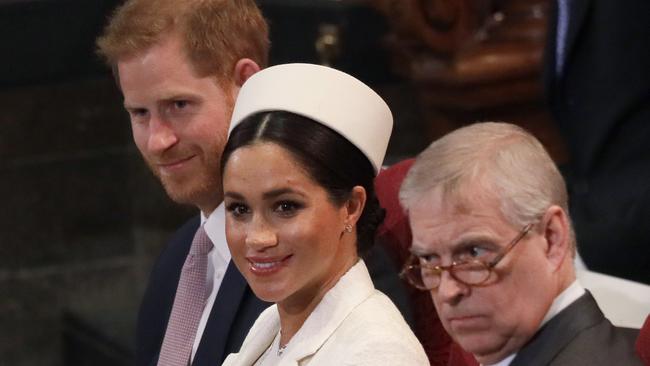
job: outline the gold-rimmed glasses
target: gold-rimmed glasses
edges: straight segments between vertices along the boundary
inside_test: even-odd
[[[481,285],[487,281],[493,269],[515,246],[530,230],[534,224],[527,224],[517,235],[496,257],[488,262],[481,260],[474,260],[454,262],[447,266],[433,265],[425,263],[417,256],[414,253],[405,264],[399,276],[404,278],[413,286],[421,290],[429,291],[435,289],[440,285],[442,273],[446,270],[457,281],[466,285],[473,286]]]

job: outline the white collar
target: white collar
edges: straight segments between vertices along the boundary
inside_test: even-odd
[[[509,366],[510,364],[516,356],[516,353],[512,354],[498,362],[494,364],[488,365],[482,365],[481,363],[481,366]]]
[[[551,319],[575,301],[585,293],[585,289],[579,284],[576,279],[572,284],[560,293],[554,300],[545,316],[542,321],[539,327],[540,328],[545,324]]]
[[[201,225],[204,225],[204,228],[208,236],[212,242],[220,257],[227,263],[231,260],[231,255],[227,245],[225,234],[225,206],[223,200],[220,205],[207,217],[201,211]]]

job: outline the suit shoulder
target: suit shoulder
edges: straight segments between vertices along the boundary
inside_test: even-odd
[[[570,343],[564,349],[552,363],[552,365],[586,365],[603,366],[616,364],[633,366],[637,365],[642,366],[643,364],[635,353],[634,344],[639,332],[637,329],[621,328],[613,326],[607,319],[603,319],[603,321],[592,327],[582,332]]]
[[[200,223],[200,218],[198,215],[191,218],[175,231],[167,241],[165,246],[158,259],[158,262],[169,256],[176,258],[179,254],[183,254],[183,259],[190,249],[191,243]]]
[[[172,244],[179,241],[187,241],[188,237],[190,242],[193,238],[199,226],[200,222],[200,217],[201,216],[197,215],[187,220],[181,227],[180,227],[174,232],[168,242],[168,246]]]

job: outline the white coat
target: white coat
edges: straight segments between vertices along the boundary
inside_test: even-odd
[[[429,362],[423,348],[403,318],[399,311],[387,296],[375,289],[364,262],[360,259],[338,282],[324,297],[291,340],[278,366],[335,366],[339,365],[396,366],[428,366]],[[277,305],[273,305],[261,314],[246,337],[239,353],[230,354],[224,362],[223,366],[252,366],[271,344],[280,330],[280,322]]]

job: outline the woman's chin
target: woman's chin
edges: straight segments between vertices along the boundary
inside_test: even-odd
[[[266,302],[276,303],[284,300],[287,296],[284,286],[274,283],[254,283],[248,282],[255,295],[260,299]]]

